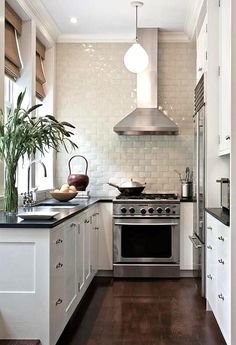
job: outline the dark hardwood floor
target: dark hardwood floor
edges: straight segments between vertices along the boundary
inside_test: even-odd
[[[167,280],[115,280],[105,284],[100,281],[94,284],[92,291],[90,289],[90,296],[87,296],[76,314],[66,328],[59,340],[57,345],[226,345],[212,313],[205,311],[205,306],[204,301],[199,295],[193,279]]]

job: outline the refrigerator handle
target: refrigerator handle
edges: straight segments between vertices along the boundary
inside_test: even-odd
[[[197,238],[198,237],[193,236],[189,236],[190,241],[191,241],[196,249],[198,249],[202,248],[202,244],[201,243]]]

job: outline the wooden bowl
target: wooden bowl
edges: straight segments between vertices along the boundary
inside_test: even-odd
[[[75,198],[75,196],[79,193],[77,192],[55,192],[51,191],[50,193],[53,198],[59,201],[68,201],[74,198]]]

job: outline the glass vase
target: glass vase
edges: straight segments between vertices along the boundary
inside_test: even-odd
[[[5,167],[5,171],[4,192],[4,211],[9,214],[16,213],[18,208],[18,191],[15,185],[16,183],[16,174],[17,166],[14,164],[7,164],[6,162]]]

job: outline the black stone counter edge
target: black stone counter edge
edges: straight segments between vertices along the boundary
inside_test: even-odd
[[[226,212],[221,209],[223,208],[206,208],[205,210],[211,215],[224,224],[224,225],[229,226],[230,224],[230,218],[229,213]]]
[[[180,202],[193,202],[191,203],[196,202],[196,199],[194,198],[180,198]]]
[[[9,216],[4,214],[4,212],[0,212],[0,228],[28,228],[32,229],[37,228],[53,228],[61,224],[65,221],[81,213],[90,207],[97,203],[106,202],[112,202],[113,199],[105,198],[91,198],[89,199],[81,199],[80,204],[69,209],[65,208],[55,209],[56,207],[51,209],[51,211],[59,212],[59,215],[54,218],[50,220],[33,220],[29,221],[23,220],[18,220],[21,218],[14,216]],[[24,209],[19,209],[18,212],[20,213]],[[48,204],[49,209],[51,204]]]

